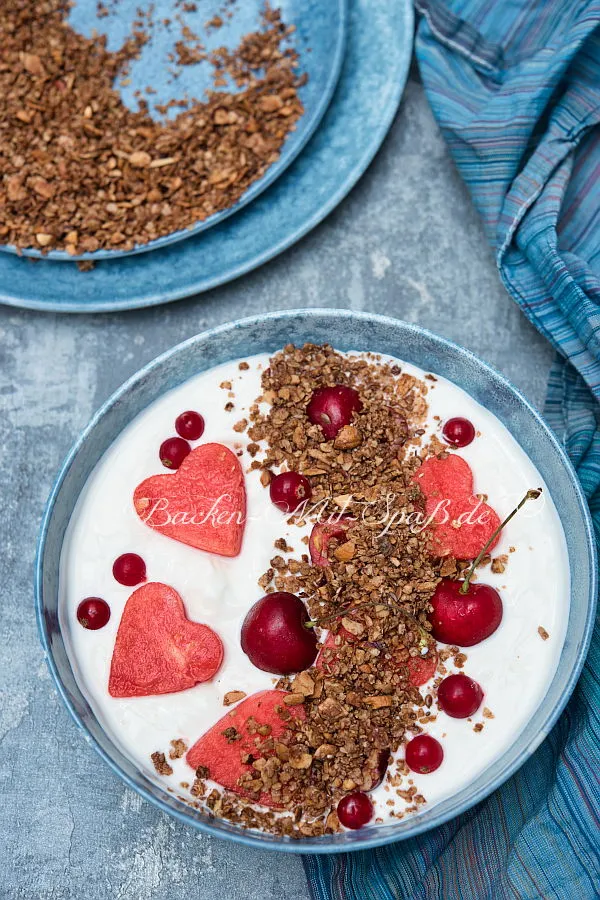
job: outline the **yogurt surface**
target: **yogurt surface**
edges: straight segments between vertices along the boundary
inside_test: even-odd
[[[257,583],[275,554],[274,540],[284,537],[297,559],[307,548],[301,540],[311,529],[288,525],[285,516],[272,505],[257,471],[250,471],[249,438],[232,427],[248,414],[261,392],[260,377],[270,358],[265,355],[245,358],[250,368],[242,371],[237,360],[202,373],[168,393],[138,415],[110,447],[90,476],[69,524],[61,555],[59,619],[71,665],[81,688],[103,728],[132,761],[162,787],[185,797],[181,782],[193,782],[193,772],[183,758],[172,760],[173,776],[157,776],[150,758],[155,750],[168,754],[171,740],[181,738],[189,747],[228,711],[222,700],[227,691],[241,690],[249,694],[272,687],[278,679],[255,668],[240,648],[240,629],[247,610],[263,593]],[[428,384],[428,435],[439,433],[442,422],[457,415],[471,419],[478,433],[472,444],[458,451],[473,469],[475,493],[483,493],[502,519],[511,511],[529,488],[543,487],[542,498],[525,506],[504,532],[492,555],[509,554],[509,563],[501,575],[482,568],[478,578],[500,590],[505,613],[499,629],[484,642],[468,649],[464,672],[482,684],[485,694],[483,706],[470,720],[453,719],[432,707],[432,720],[425,730],[444,745],[444,762],[436,772],[403,779],[402,789],[413,783],[429,807],[466,787],[513,743],[544,697],[556,669],[564,640],[569,610],[569,569],[563,530],[549,491],[532,463],[503,424],[456,385],[438,377]],[[179,543],[144,525],[133,508],[133,489],[148,476],[168,472],[159,464],[158,449],[165,438],[174,435],[174,418],[187,409],[199,410],[207,424],[200,443],[217,442],[243,452],[239,458],[246,473],[247,521],[241,555],[233,559],[220,558]],[[176,694],[122,699],[111,698],[107,687],[114,642],[125,603],[134,589],[119,585],[112,576],[113,561],[125,552],[137,552],[146,562],[148,580],[164,582],[181,594],[189,619],[207,624],[219,634],[226,650],[223,665],[214,680]],[[90,595],[103,597],[112,609],[109,623],[99,631],[87,631],[76,621],[77,604]],[[391,815],[401,815],[408,804],[385,782],[372,793],[377,818],[389,823]],[[384,356],[406,372],[423,379],[423,370]],[[549,635],[545,641],[537,631],[540,627]]]

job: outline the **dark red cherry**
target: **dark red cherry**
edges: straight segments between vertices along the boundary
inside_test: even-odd
[[[340,823],[347,828],[355,830],[359,829],[368,823],[373,818],[373,806],[371,801],[367,794],[363,792],[354,792],[343,797],[339,802],[337,808],[337,813]]]
[[[453,718],[466,718],[474,714],[480,706],[484,695],[481,686],[466,674],[461,673],[447,676],[440,684],[438,688],[438,704],[441,710]]]
[[[144,560],[138,555],[134,553],[125,553],[117,558],[113,565],[113,575],[117,582],[126,586],[134,586],[146,580],[146,566]]]
[[[205,425],[204,418],[197,412],[189,410],[182,413],[178,416],[175,422],[175,429],[180,436],[189,441],[199,440],[204,431]]]
[[[178,469],[191,451],[191,446],[187,441],[180,437],[173,437],[164,441],[160,448],[159,454],[161,462],[165,467],[173,469]]]
[[[350,424],[354,412],[359,412],[362,408],[362,403],[357,391],[344,385],[337,385],[330,387],[319,388],[315,390],[307,407],[307,414],[310,421],[321,426],[324,435],[327,440],[333,440],[343,426]]]
[[[77,618],[80,624],[85,628],[89,630],[97,630],[103,627],[108,623],[111,613],[110,608],[107,603],[103,599],[96,597],[90,597],[83,600],[79,605],[77,611]]]
[[[257,668],[273,674],[284,675],[301,672],[312,665],[317,655],[317,640],[313,629],[304,626],[309,619],[304,603],[293,594],[285,592],[274,592],[265,596],[251,607],[244,620],[241,632],[241,643],[242,649]]]
[[[309,500],[312,494],[312,490],[308,479],[304,476],[295,472],[283,472],[273,478],[270,483],[270,498],[274,505],[285,513],[290,513],[296,510],[305,500]]]
[[[442,434],[446,442],[457,448],[461,448],[470,444],[475,439],[475,429],[472,423],[468,419],[460,417],[455,417],[446,421],[443,427]]]
[[[411,770],[421,774],[428,774],[438,769],[443,760],[443,749],[441,745],[437,740],[430,736],[425,734],[420,734],[408,742],[405,753],[405,757],[406,763]]]
[[[489,585],[476,583],[470,584],[466,594],[460,594],[462,582],[443,579],[438,585],[430,602],[434,610],[429,616],[432,626],[432,635],[436,640],[461,647],[468,647],[479,643],[495,632],[502,620],[503,610],[501,598],[497,591]]]

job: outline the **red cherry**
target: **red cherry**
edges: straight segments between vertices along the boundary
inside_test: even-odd
[[[480,706],[484,695],[481,686],[467,675],[461,673],[448,676],[441,682],[438,688],[438,705],[448,715],[454,718],[466,718],[474,714]]]
[[[371,801],[367,794],[363,792],[354,792],[343,797],[339,802],[337,808],[337,813],[340,823],[347,828],[355,830],[359,829],[368,823],[373,818],[373,806]]]
[[[146,580],[146,566],[144,560],[138,555],[134,553],[125,553],[117,558],[113,565],[113,575],[117,582],[126,586],[135,586]]]
[[[205,426],[204,418],[197,412],[189,410],[182,413],[178,416],[175,422],[175,428],[178,434],[183,438],[187,440],[198,440],[203,434]]]
[[[457,417],[447,420],[443,427],[442,434],[446,442],[457,448],[462,448],[470,444],[475,439],[475,429],[472,423],[468,419],[460,417]]]
[[[443,579],[438,585],[430,602],[433,608],[430,618],[433,636],[436,640],[461,647],[468,647],[479,643],[495,632],[502,620],[503,610],[501,598],[497,591],[489,585],[476,583],[470,584],[466,594],[460,594],[462,582]]]
[[[274,505],[285,513],[290,513],[296,510],[305,500],[309,500],[312,494],[312,490],[308,479],[304,476],[295,472],[283,472],[273,478],[270,484],[270,498]]]
[[[314,525],[309,538],[309,548],[312,564],[321,567],[326,567],[330,565],[330,561],[327,554],[328,545],[331,539],[341,540],[345,540],[346,533],[355,520],[348,516],[341,517],[337,522],[332,522],[318,523]]]
[[[88,597],[79,604],[77,611],[77,618],[80,624],[85,628],[89,630],[97,630],[102,628],[108,623],[111,613],[110,608],[106,602],[102,599],[97,597]]]
[[[273,674],[286,675],[303,671],[312,665],[317,654],[317,641],[313,628],[304,627],[309,618],[306,609],[301,600],[293,594],[285,592],[275,592],[265,596],[254,604],[246,615],[241,632],[241,643],[242,649],[257,668]]]
[[[421,774],[428,774],[438,769],[442,762],[444,754],[442,746],[437,740],[430,736],[425,734],[420,734],[408,742],[405,752],[405,759],[406,763],[411,770]]]
[[[160,446],[159,456],[163,465],[168,468],[174,469],[178,469],[184,460],[191,451],[191,447],[189,443],[180,437],[173,437],[164,441]]]
[[[333,440],[343,426],[350,424],[354,412],[359,412],[362,408],[362,403],[357,391],[344,385],[337,385],[330,387],[320,388],[315,390],[307,407],[307,415],[312,423],[320,425],[326,440]]]

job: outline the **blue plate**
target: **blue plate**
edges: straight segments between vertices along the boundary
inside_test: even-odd
[[[413,12],[411,0],[349,0],[348,46],[338,87],[319,130],[290,169],[266,192],[242,212],[198,236],[147,254],[100,262],[92,272],[80,273],[74,263],[23,260],[9,254],[0,254],[0,301],[16,306],[57,311],[88,312],[120,310],[155,305],[205,291],[248,272],[285,250],[318,224],[343,199],[364,172],[379,149],[397,110],[409,70],[413,36]]]
[[[104,250],[79,255],[78,259],[117,259],[163,247],[204,231],[232,215],[260,194],[282,174],[299,154],[317,128],[331,100],[338,82],[344,57],[347,20],[347,0],[277,0],[284,22],[297,28],[290,43],[300,54],[300,70],[309,76],[307,84],[299,91],[306,112],[285,142],[279,158],[260,179],[253,183],[235,205],[211,216],[189,229],[182,229],[128,251]],[[264,4],[263,0],[245,0],[233,7],[234,13],[229,21],[225,15],[222,28],[207,31],[204,24],[213,17],[219,6],[214,0],[196,0],[195,10],[186,12],[183,5],[174,6],[173,0],[155,0],[150,39],[130,68],[129,83],[119,88],[124,101],[132,110],[137,110],[136,91],[151,85],[156,91],[149,109],[152,114],[154,104],[191,97],[202,99],[205,91],[212,89],[212,66],[208,63],[179,67],[177,79],[172,78],[173,65],[169,60],[184,24],[200,36],[208,52],[218,47],[236,48],[245,34],[256,30]],[[117,50],[131,33],[131,24],[136,18],[140,0],[120,0],[108,17],[96,18],[96,0],[78,0],[68,19],[77,32],[90,36],[94,30],[107,36],[108,49]],[[65,251],[52,251],[43,256],[38,249],[23,250],[23,255],[51,260],[73,260]],[[16,253],[14,246],[0,245],[0,250]],[[165,18],[171,18],[169,27],[162,24]]]
[[[51,671],[61,695],[84,737],[129,787],[177,819],[204,832],[255,847],[297,853],[333,853],[375,847],[414,836],[438,826],[480,802],[505,781],[530,757],[552,728],[572,692],[584,662],[593,627],[597,588],[595,539],[586,501],[572,466],[551,431],[520,393],[495,371],[467,351],[420,328],[387,317],[332,310],[303,310],[275,313],[222,326],[188,340],[148,365],[119,389],[94,418],[69,455],[54,487],[43,519],[36,565],[36,608],[41,637]],[[109,446],[136,415],[165,392],[214,365],[251,354],[276,351],[291,340],[298,344],[308,341],[329,342],[341,350],[368,350],[393,355],[454,381],[501,420],[529,456],[550,488],[565,533],[571,576],[571,601],[567,634],[555,676],[542,703],[509,749],[466,788],[425,812],[390,825],[366,827],[358,831],[301,840],[245,831],[223,820],[214,819],[167,794],[136,767],[103,732],[74,678],[58,623],[58,579],[60,554],[65,531],[77,500],[91,472]]]

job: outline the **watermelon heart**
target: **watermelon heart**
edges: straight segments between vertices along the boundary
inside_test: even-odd
[[[433,457],[426,460],[415,474],[414,480],[420,487],[426,501],[425,512],[427,517],[433,517],[430,525],[432,553],[441,557],[452,555],[457,559],[468,560],[476,558],[500,524],[500,519],[492,508],[478,499],[473,492],[473,474],[467,462],[460,456],[453,454],[442,458]],[[499,535],[490,546],[490,550],[496,545]]]
[[[208,769],[208,777],[230,791],[243,794],[238,782],[243,774],[252,770],[251,763],[241,763],[242,756],[249,753],[255,760],[266,755],[272,755],[273,751],[262,752],[257,749],[256,738],[260,742],[266,740],[255,732],[255,728],[265,724],[271,727],[269,739],[280,740],[290,725],[279,716],[278,708],[285,709],[283,700],[287,692],[279,690],[267,690],[252,695],[245,699],[223,717],[198,740],[187,753],[186,761],[195,771],[200,765]],[[299,705],[288,709],[291,715],[301,719],[305,717],[304,709]],[[267,806],[276,806],[267,792],[260,796],[260,803]],[[240,739],[231,740],[223,733],[233,727]],[[254,730],[249,730],[249,723]]]
[[[190,621],[186,616],[184,606],[180,596],[174,589],[162,583],[146,583],[132,593],[125,606],[118,630],[112,657],[109,681],[109,694],[117,698],[144,696],[178,692],[212,679],[223,661],[223,645],[217,634],[208,626]]]
[[[246,495],[243,471],[238,459],[233,452],[221,444],[209,443],[198,447],[191,451],[174,474],[155,475],[142,482],[135,490],[133,500],[136,512],[146,525],[171,538],[201,550],[228,557],[236,557],[240,552],[245,525]]]

